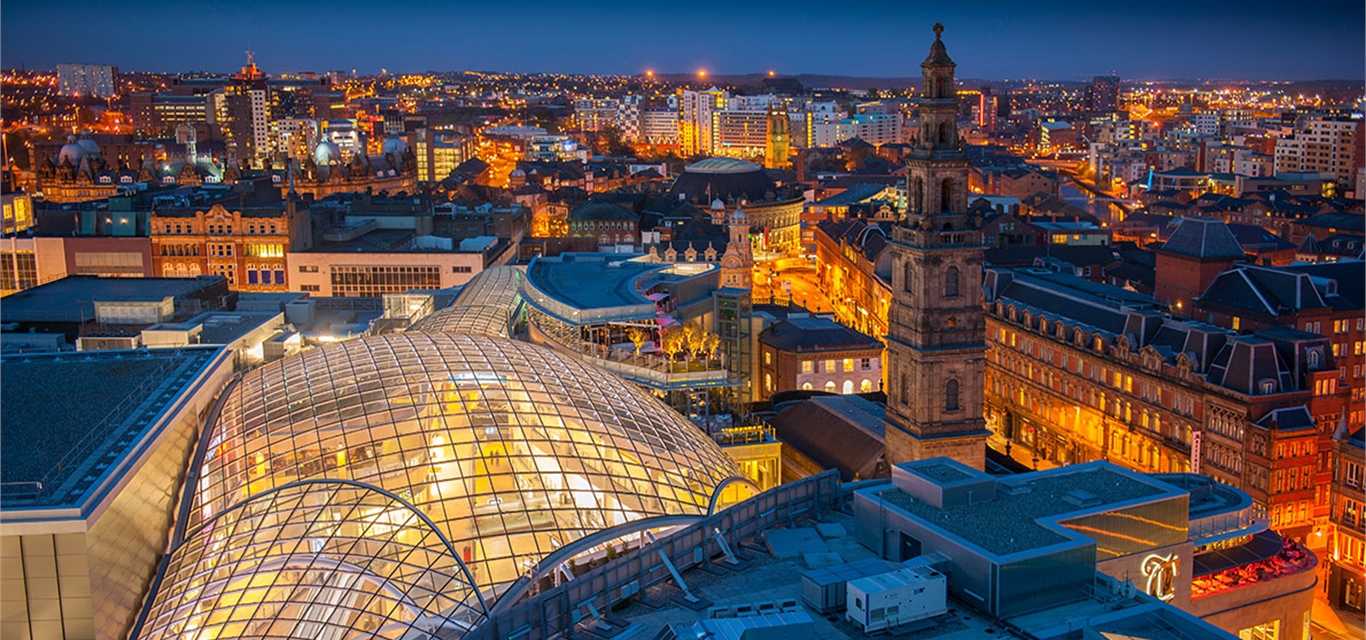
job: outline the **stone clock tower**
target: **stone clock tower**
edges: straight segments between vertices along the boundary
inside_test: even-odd
[[[950,59],[941,38],[943,26],[937,23],[930,54],[921,65],[923,77],[917,140],[907,162],[908,211],[904,220],[893,229],[891,245],[893,265],[893,299],[889,314],[888,353],[889,366],[886,446],[892,464],[944,455],[978,469],[984,469],[987,431],[983,417],[983,384],[985,364],[985,325],[981,289],[983,246],[979,221],[968,214],[968,180],[969,164],[956,129],[957,100],[954,79],[955,63]]]

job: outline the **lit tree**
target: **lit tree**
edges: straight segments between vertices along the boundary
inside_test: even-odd
[[[637,355],[639,355],[644,345],[650,341],[650,332],[644,328],[638,327],[630,327],[627,331],[628,337],[633,344]]]
[[[685,350],[686,346],[686,340],[682,328],[675,327],[662,332],[660,336],[660,347],[671,360],[675,358]]]

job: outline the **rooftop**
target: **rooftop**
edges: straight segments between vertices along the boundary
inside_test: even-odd
[[[1030,488],[1027,492],[1006,493],[999,485],[995,499],[948,507],[941,509],[900,490],[887,491],[881,494],[886,501],[994,555],[1002,556],[1067,542],[1075,538],[1065,535],[1055,528],[1046,527],[1039,521],[1073,513],[1094,513],[1101,508],[1171,496],[1183,492],[1112,466],[1089,463],[1019,476],[1018,480]],[[1069,492],[1085,492],[1099,499],[1098,505],[1084,508],[1064,499]]]
[[[109,278],[93,276],[71,276],[33,288],[18,292],[4,298],[4,304],[0,308],[0,322],[83,322],[95,320],[95,302],[160,302],[169,297],[174,298],[199,294],[209,287],[226,281],[222,276],[201,276],[194,278]]]
[[[617,260],[595,259],[591,256],[567,254],[557,258],[536,258],[527,269],[527,278],[536,288],[560,301],[581,309],[595,309],[631,305],[650,304],[649,300],[632,286],[636,277],[666,266],[658,263],[630,261],[626,255]]]
[[[778,350],[792,352],[810,352],[864,350],[883,350],[883,344],[877,339],[828,319],[820,317],[811,317],[790,316],[786,319],[776,322],[764,330],[759,337],[759,341]]]
[[[5,374],[0,389],[0,403],[4,408],[4,428],[0,433],[0,482],[4,483],[0,509],[78,506],[83,503],[98,480],[118,464],[146,431],[220,351],[213,346],[155,350],[61,353],[7,356],[0,360]],[[80,402],[71,402],[72,390],[80,390]]]

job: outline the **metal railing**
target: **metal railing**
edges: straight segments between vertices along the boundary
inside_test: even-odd
[[[659,552],[663,552],[680,572],[708,562],[723,553],[712,532],[718,528],[734,547],[779,523],[832,508],[840,498],[838,472],[828,471],[777,487],[693,524],[686,526],[655,542],[626,552],[614,560],[577,576],[571,581],[510,606],[504,605],[480,626],[466,636],[464,640],[488,640],[508,638],[523,640],[542,640],[568,633],[583,619],[590,604],[602,612],[671,577]]]

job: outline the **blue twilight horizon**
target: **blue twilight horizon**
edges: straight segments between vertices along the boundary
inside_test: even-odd
[[[770,71],[872,77],[916,76],[935,22],[946,24],[944,39],[960,69],[959,77],[989,79],[1033,78],[1078,80],[1114,72],[1129,79],[1202,78],[1272,80],[1361,79],[1366,73],[1366,8],[1360,0],[1297,3],[1294,10],[1263,0],[1190,3],[1158,0],[1138,5],[1085,2],[1026,3],[992,0],[936,6],[874,0],[855,4],[796,1],[666,3],[605,1],[588,5],[535,0],[518,3],[413,2],[269,2],[245,0],[180,3],[161,0],[124,4],[78,0],[57,5],[33,0],[5,2],[0,27],[0,66],[48,69],[64,62],[111,64],[128,71],[232,71],[242,66],[249,47],[266,73],[341,70],[360,74],[461,70],[617,74],[690,72],[704,68],[717,75]]]

